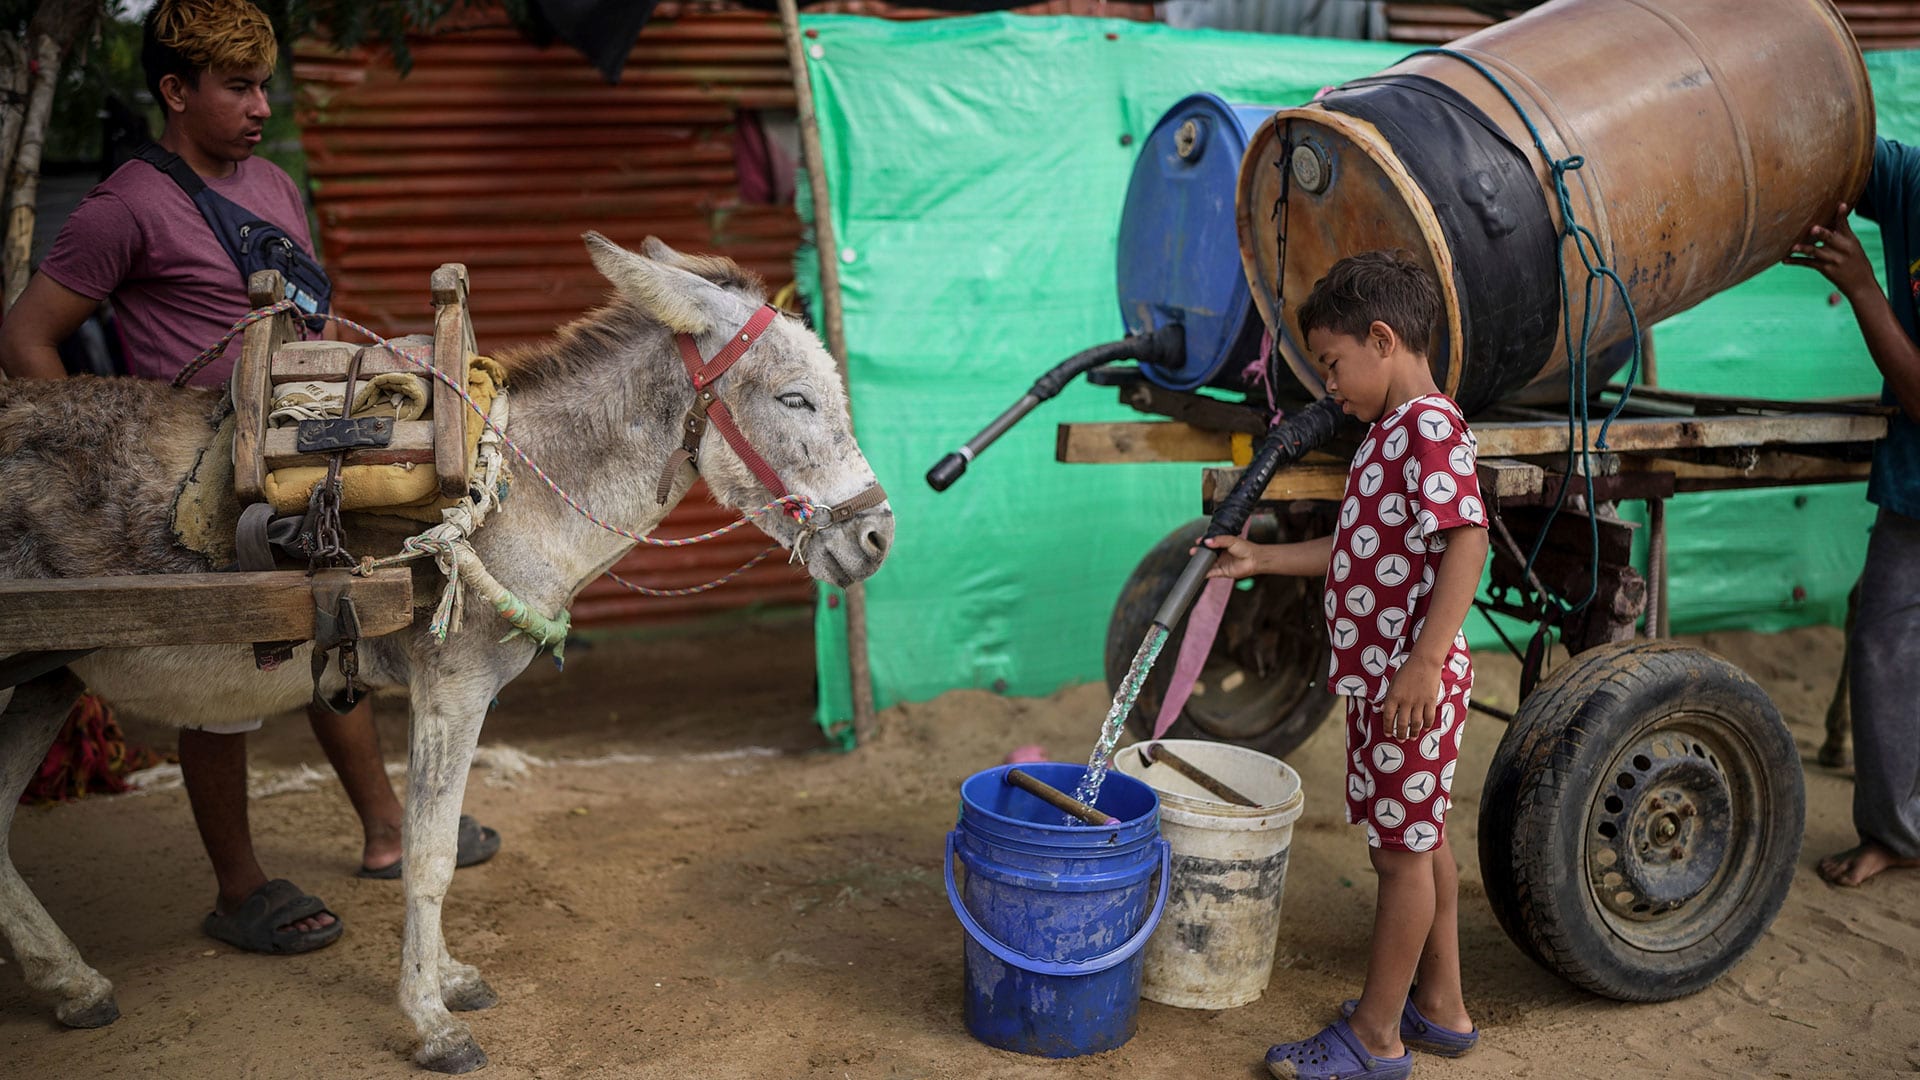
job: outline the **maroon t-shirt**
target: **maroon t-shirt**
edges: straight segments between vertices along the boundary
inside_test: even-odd
[[[95,300],[112,297],[131,376],[170,380],[198,354],[218,341],[250,307],[241,274],[193,202],[172,179],[142,160],[127,163],[91,191],[70,216],[38,269],[60,285]],[[307,251],[313,250],[303,202],[290,177],[271,162],[249,157],[227,178],[205,181],[210,189],[281,228]],[[196,385],[224,385],[238,356],[238,337],[221,356],[190,380]]]

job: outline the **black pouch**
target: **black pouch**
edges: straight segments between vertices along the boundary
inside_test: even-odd
[[[170,176],[192,200],[239,271],[243,286],[255,271],[270,269],[280,272],[286,284],[284,296],[309,318],[305,320],[309,329],[318,333],[325,321],[313,317],[330,311],[331,280],[318,262],[281,228],[211,190],[183,160],[154,143],[147,143],[135,156]]]

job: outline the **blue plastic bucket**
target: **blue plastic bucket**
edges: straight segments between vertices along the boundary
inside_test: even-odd
[[[1016,767],[1063,791],[1072,792],[1086,771],[1082,764],[1043,763],[991,768],[963,782],[958,826],[948,835],[945,879],[951,905],[966,931],[964,1017],[969,1033],[989,1046],[1056,1059],[1094,1053],[1124,1045],[1135,1032],[1144,967],[1143,949],[1167,903],[1169,847],[1158,835],[1158,799],[1149,785],[1113,770],[1107,775],[1096,807],[1120,821],[1105,827],[1066,824],[1063,812],[1005,781],[1005,772]],[[956,884],[955,864],[965,867],[965,883]],[[1157,894],[1149,888],[1157,870]]]

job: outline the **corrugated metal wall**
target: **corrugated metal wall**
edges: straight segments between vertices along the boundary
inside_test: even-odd
[[[441,262],[462,261],[471,271],[473,316],[482,350],[537,339],[601,301],[607,287],[587,261],[579,234],[593,228],[629,246],[652,234],[683,250],[726,254],[778,286],[789,280],[801,229],[792,207],[741,203],[732,138],[736,109],[793,109],[794,96],[779,23],[766,14],[671,0],[661,5],[633,47],[621,84],[610,87],[577,51],[563,45],[536,49],[495,12],[467,11],[435,35],[413,40],[414,70],[402,79],[383,56],[338,53],[303,42],[293,57],[297,104],[322,252],[335,284],[335,309],[384,333],[418,331],[429,324],[428,275]],[[799,604],[812,600],[811,580],[778,554],[721,589],[687,598],[645,598],[603,578],[589,587],[573,608],[575,625],[668,620],[754,604]],[[637,548],[615,572],[650,587],[677,588],[712,580],[747,561],[769,541],[750,526],[716,542],[683,549]],[[698,487],[659,529],[661,537],[706,532],[736,518]],[[1032,13],[1152,18],[1151,4],[1056,0],[1022,9]],[[917,19],[942,14],[858,0],[808,8]]]
[[[1839,0],[1836,5],[1850,26],[1863,50],[1920,48],[1920,3],[1879,0]],[[1413,44],[1442,44],[1491,24],[1490,18],[1463,7],[1414,3],[1387,3],[1388,39]]]
[[[724,253],[778,285],[788,280],[801,227],[790,207],[739,203],[731,133],[737,108],[793,108],[794,98],[778,24],[762,16],[721,12],[652,23],[635,45],[621,86],[608,86],[577,52],[564,46],[536,49],[498,16],[461,16],[472,26],[415,41],[413,71],[403,80],[383,57],[333,54],[303,43],[294,56],[297,101],[322,251],[335,280],[335,308],[381,332],[420,330],[429,321],[428,275],[442,261],[463,261],[471,271],[474,324],[483,350],[539,338],[603,300],[607,286],[588,262],[579,235],[590,227],[632,246],[651,233],[684,250]],[[671,618],[758,603],[805,603],[813,596],[810,578],[774,557],[722,589],[690,598],[643,598],[604,578],[590,587],[573,608],[576,625]],[[746,561],[768,541],[750,526],[714,543],[676,550],[639,548],[615,569],[630,580],[653,587],[684,587],[711,580]],[[735,518],[698,488],[658,531],[663,537],[702,533]]]

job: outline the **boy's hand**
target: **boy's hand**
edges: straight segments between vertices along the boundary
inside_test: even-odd
[[[1783,261],[1787,264],[1809,267],[1820,272],[1850,301],[1863,296],[1880,296],[1879,284],[1871,264],[1848,222],[1849,205],[1843,202],[1838,205],[1833,223],[1829,226],[1814,225]]]
[[[1241,579],[1261,572],[1258,562],[1258,554],[1261,546],[1241,537],[1217,536],[1209,538],[1204,537],[1198,542],[1221,552],[1206,574],[1207,578]]]
[[[1385,737],[1397,740],[1417,738],[1435,725],[1442,675],[1442,664],[1415,654],[1408,657],[1391,682],[1381,708]]]

